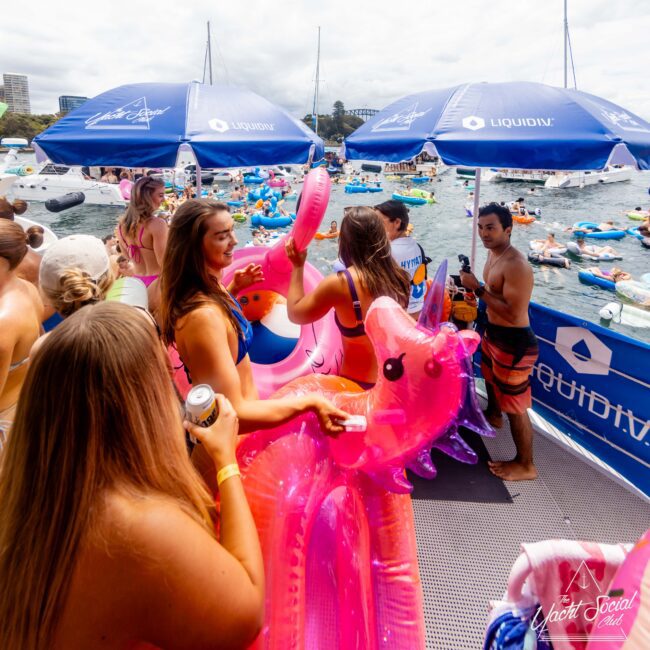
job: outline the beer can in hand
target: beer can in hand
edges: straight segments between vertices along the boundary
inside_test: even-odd
[[[206,384],[201,384],[191,388],[187,396],[185,404],[186,416],[188,420],[197,425],[203,427],[208,427],[216,421],[218,414],[218,409],[215,394],[210,385]]]

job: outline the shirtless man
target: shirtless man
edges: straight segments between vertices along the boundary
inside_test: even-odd
[[[240,190],[239,186],[236,186],[234,191],[231,194],[231,200],[234,201],[241,201],[242,199],[242,193]]]
[[[482,356],[481,371],[485,379],[488,398],[486,417],[493,426],[501,427],[503,411],[507,414],[516,448],[516,457],[510,461],[489,463],[491,472],[503,480],[524,480],[537,478],[537,471],[533,463],[533,430],[527,411],[532,404],[529,378],[538,355],[537,340],[529,324],[528,309],[533,287],[533,272],[525,256],[510,244],[512,228],[512,217],[508,208],[492,203],[480,208],[478,218],[479,235],[489,252],[483,275],[485,286],[481,286],[473,273],[460,273],[462,285],[486,302],[488,323],[482,342]]]

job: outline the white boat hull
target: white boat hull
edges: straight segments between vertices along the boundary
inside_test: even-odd
[[[601,171],[583,172],[570,172],[566,173],[558,172],[548,178],[545,184],[545,188],[554,189],[564,189],[576,187],[580,188],[591,185],[606,184],[631,180],[634,168],[628,167],[614,168]]]
[[[69,168],[69,172],[59,174],[42,173],[52,165],[47,166],[39,173],[17,178],[12,186],[11,191],[13,196],[27,201],[46,201],[71,192],[83,192],[85,196],[84,204],[126,206],[118,185],[86,179],[78,168]]]
[[[10,192],[13,185],[18,176],[11,174],[0,174],[0,196],[3,196]]]
[[[511,170],[505,169],[497,170],[487,169],[482,171],[481,180],[487,182],[506,182],[511,181],[526,182],[542,184],[552,175],[548,172],[533,170]]]

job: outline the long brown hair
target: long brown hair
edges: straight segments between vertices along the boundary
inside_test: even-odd
[[[341,224],[339,238],[339,257],[346,267],[353,266],[358,271],[363,285],[373,299],[382,296],[387,296],[392,298],[406,309],[410,294],[410,276],[397,264],[392,256],[390,244],[383,223],[372,207],[356,206],[345,209],[344,218]]]
[[[142,223],[153,216],[154,209],[152,201],[152,196],[155,191],[164,186],[164,181],[150,176],[145,176],[137,180],[132,188],[128,208],[120,221],[128,235],[135,236],[138,225]]]
[[[5,219],[0,219],[0,256],[6,259],[9,263],[9,269],[12,270],[18,266],[25,256],[28,250],[27,246],[29,237],[18,223]]]
[[[161,494],[170,498],[214,536],[210,518],[212,499],[188,458],[177,400],[167,368],[165,354],[151,325],[132,307],[116,303],[102,303],[84,308],[67,319],[48,336],[32,360],[20,395],[15,420],[0,462],[0,540],[0,648],[28,650],[49,649],[63,609],[81,545],[101,522],[102,501],[110,490],[138,498]]]
[[[208,228],[208,221],[215,213],[223,211],[229,212],[228,206],[224,203],[209,199],[187,200],[175,212],[170,228],[160,276],[161,296],[160,314],[163,338],[168,345],[175,341],[175,330],[178,320],[201,305],[216,303],[221,308],[237,334],[241,336],[241,327],[233,313],[237,306],[216,278],[209,273],[206,266],[202,243]]]

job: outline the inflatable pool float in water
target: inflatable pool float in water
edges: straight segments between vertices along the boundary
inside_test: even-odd
[[[537,220],[535,217],[529,214],[522,215],[512,213],[512,219],[516,222],[522,224],[528,224],[533,223]]]
[[[367,193],[369,190],[365,184],[355,183],[346,184],[344,189],[345,193]]]
[[[600,287],[610,291],[615,291],[616,284],[613,280],[606,279],[594,274],[593,272],[586,270],[579,270],[578,276],[580,281],[586,284]]]
[[[432,192],[416,188],[415,188],[410,191],[410,196],[415,197],[426,199],[428,203],[435,203],[436,199]]]
[[[266,571],[265,614],[260,646],[267,648],[347,648],[411,650],[425,648],[422,592],[418,570],[414,521],[405,466],[430,479],[437,473],[429,455],[432,446],[462,462],[476,463],[476,454],[456,432],[459,424],[484,435],[493,435],[476,402],[470,356],[479,344],[478,334],[439,323],[424,308],[425,318],[417,324],[392,299],[383,296],[371,304],[364,323],[378,360],[379,376],[375,388],[365,392],[348,379],[320,374],[298,378],[274,394],[278,398],[318,392],[352,415],[365,417],[366,425],[331,438],[323,436],[313,413],[304,415],[274,429],[254,432],[242,440],[236,450],[244,487],[259,534]]]
[[[599,311],[599,315],[602,320],[608,322],[612,322],[638,328],[650,328],[650,311],[639,308],[631,305],[612,302],[607,304]]]
[[[610,253],[606,253],[596,254],[594,246],[585,246],[584,252],[579,249],[577,242],[567,242],[567,251],[578,257],[594,261],[606,261],[623,259],[623,257],[619,255],[614,255]]]
[[[563,256],[558,254],[551,254],[547,256],[539,252],[531,251],[528,254],[528,260],[532,263],[542,265],[552,266],[562,268],[570,268],[570,260]]]
[[[273,229],[286,227],[292,224],[293,220],[290,216],[267,217],[263,215],[255,214],[251,216],[251,226],[263,226],[268,229]]]
[[[531,240],[529,243],[529,247],[532,251],[537,253],[541,252],[544,245],[544,243],[536,240]],[[558,246],[548,249],[548,252],[552,255],[562,255],[567,252],[566,246],[558,245]]]
[[[615,287],[616,293],[637,304],[647,310],[650,309],[650,285],[644,282],[632,280],[623,280],[616,283]]]
[[[330,232],[318,232],[314,235],[314,239],[318,240],[331,239],[337,238],[339,234],[338,231],[334,233]]]
[[[639,232],[639,227],[634,227],[636,228],[630,228],[625,231],[627,234],[632,236],[636,238],[636,239],[643,240],[644,236]]]
[[[401,202],[413,205],[425,205],[429,203],[426,199],[419,197],[409,196],[400,194],[396,192],[392,194],[392,198]]]
[[[231,215],[234,221],[241,223],[245,222],[246,220],[246,215],[242,213],[235,213]]]
[[[633,220],[641,221],[645,219],[650,216],[650,211],[638,211],[634,210],[627,213],[626,216]]]
[[[230,200],[226,201],[226,204],[231,207],[241,207],[245,205],[245,201],[241,200]]]
[[[577,238],[614,239],[618,240],[624,238],[626,234],[626,232],[622,230],[599,230],[599,225],[592,222],[582,221],[573,224],[573,236]],[[587,232],[575,229],[577,229],[587,229]]]

